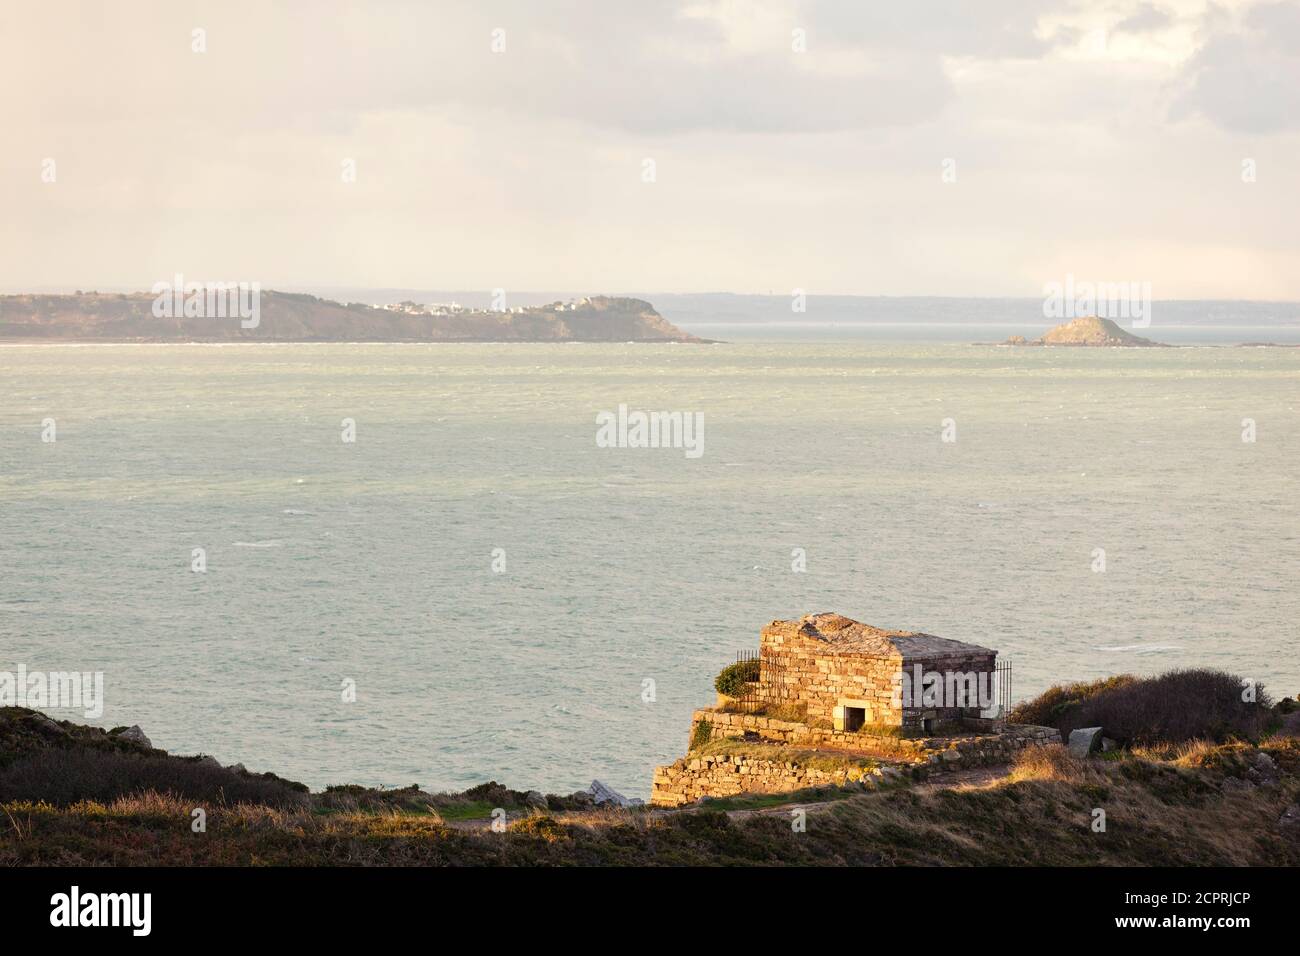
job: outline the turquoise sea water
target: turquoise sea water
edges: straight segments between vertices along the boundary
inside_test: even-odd
[[[630,795],[647,795],[653,766],[683,753],[691,709],[712,701],[711,677],[771,619],[824,610],[994,646],[1015,661],[1014,696],[1029,696],[1055,680],[1213,664],[1263,681],[1279,695],[1300,692],[1297,479],[1300,456],[1300,349],[1018,350],[943,344],[748,343],[709,346],[473,345],[0,346],[0,670],[103,670],[107,681],[106,726],[140,723],[158,746],[276,771],[316,786],[345,782],[457,789],[491,778],[520,787],[567,792],[599,778]],[[680,450],[597,448],[595,414],[618,407],[703,413],[704,456],[689,460]],[[190,572],[194,547],[206,548],[208,572]],[[807,573],[791,572],[793,548],[806,549]],[[42,419],[55,419],[57,442],[41,442]],[[1255,419],[1258,441],[1242,442],[1242,418]],[[342,419],[356,420],[356,443],[341,441]],[[943,419],[954,419],[957,442],[940,441]],[[1106,549],[1106,573],[1092,571],[1094,548]],[[357,701],[341,700],[341,681],[356,681]],[[505,549],[505,572],[491,570],[496,548]]]

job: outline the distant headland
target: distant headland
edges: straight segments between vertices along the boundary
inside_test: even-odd
[[[594,296],[540,306],[490,310],[465,308],[455,303],[421,304],[409,301],[391,305],[344,303],[305,294],[286,293],[219,283],[158,289],[145,293],[18,294],[0,296],[0,339],[75,342],[655,342],[700,343],[706,341],[686,333],[662,317],[650,303],[633,297]]]

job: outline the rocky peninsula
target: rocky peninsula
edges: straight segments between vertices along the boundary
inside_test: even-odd
[[[496,310],[466,309],[454,303],[421,304],[413,302],[383,305],[338,302],[310,295],[270,291],[228,290],[189,289],[144,293],[80,292],[62,295],[29,294],[0,296],[0,341],[107,342],[665,342],[697,343],[703,341],[672,325],[645,300],[601,295],[540,306]]]

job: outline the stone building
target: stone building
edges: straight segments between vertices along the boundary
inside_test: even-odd
[[[998,720],[1000,700],[995,650],[923,633],[879,629],[834,613],[809,614],[797,620],[776,620],[762,629],[760,640],[760,678],[753,695],[757,703],[806,705],[807,722],[829,721],[836,731],[855,731],[864,726],[897,727],[924,734],[935,732],[966,719]]]

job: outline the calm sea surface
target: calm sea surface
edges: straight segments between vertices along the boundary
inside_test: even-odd
[[[1300,349],[1040,350],[951,345],[745,343],[713,346],[477,345],[12,346],[0,348],[0,670],[93,670],[107,675],[105,726],[139,723],[158,746],[276,771],[316,786],[345,782],[457,789],[493,778],[516,787],[568,792],[598,778],[630,795],[648,795],[652,767],[683,753],[691,709],[712,701],[711,677],[771,619],[822,610],[991,645],[1014,660],[1017,699],[1059,680],[1210,664],[1261,680],[1279,696],[1300,692],[1297,483],[1300,452]],[[703,413],[705,454],[694,461],[675,449],[598,449],[595,414],[618,406]],[[207,573],[191,572],[191,550],[206,549]],[[806,549],[807,573],[791,572],[794,548]],[[56,420],[57,442],[41,442],[44,418]],[[341,441],[342,419],[355,419],[356,443]],[[1242,419],[1254,419],[1258,441],[1242,442]],[[946,418],[955,421],[956,443],[939,440]],[[1095,548],[1105,549],[1106,573],[1093,572]],[[356,702],[342,700],[342,682],[355,680]],[[505,571],[493,573],[493,549],[504,549]]]

